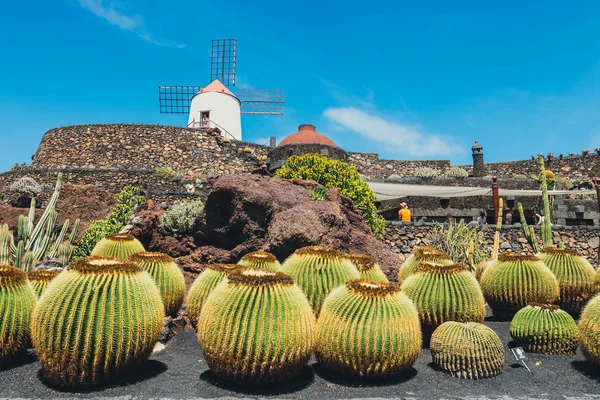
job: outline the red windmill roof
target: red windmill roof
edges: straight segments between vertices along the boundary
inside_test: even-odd
[[[235,95],[228,89],[217,79],[214,80],[214,81],[205,87],[201,89],[200,93],[215,92],[223,93],[228,94],[235,97]]]
[[[330,146],[337,147],[335,143],[330,139],[324,135],[317,133],[314,125],[307,124],[299,125],[298,132],[292,134],[283,139],[279,144],[278,147],[290,144],[309,143],[325,144]]]

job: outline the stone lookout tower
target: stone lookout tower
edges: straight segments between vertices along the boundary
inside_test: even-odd
[[[472,146],[473,168],[473,173],[472,171],[474,177],[481,177],[485,176],[485,172],[483,156],[483,148],[480,143],[476,140],[474,145]]]
[[[292,134],[283,139],[278,146],[269,152],[268,160],[269,170],[273,171],[283,166],[289,157],[293,155],[315,154],[322,154],[332,159],[347,161],[348,157],[347,152],[340,148],[330,139],[326,136],[317,132],[315,126],[310,124],[303,124],[298,127],[298,132]]]

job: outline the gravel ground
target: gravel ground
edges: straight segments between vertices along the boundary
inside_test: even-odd
[[[574,356],[551,356],[528,354],[527,363],[532,370],[531,374],[513,358],[508,346],[511,341],[508,322],[497,322],[489,318],[485,323],[496,331],[506,346],[505,373],[495,378],[475,381],[459,379],[434,370],[431,365],[432,360],[429,350],[423,350],[413,369],[401,379],[384,384],[359,386],[353,383],[340,381],[325,374],[313,360],[300,377],[286,386],[262,391],[242,391],[216,380],[209,370],[199,348],[194,332],[188,329],[174,337],[162,351],[154,354],[141,375],[110,387],[84,393],[62,392],[46,386],[39,378],[39,366],[32,353],[24,357],[16,364],[0,371],[0,398],[167,398],[171,399],[254,398],[343,399],[363,398],[448,399],[454,398],[469,399],[600,399],[600,372],[589,367],[580,352]]]

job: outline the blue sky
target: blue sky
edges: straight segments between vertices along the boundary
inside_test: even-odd
[[[238,37],[238,86],[285,90],[286,108],[284,117],[243,116],[244,140],[264,142],[273,134],[280,140],[303,123],[311,123],[347,150],[378,152],[381,158],[408,159],[449,159],[454,163],[470,163],[470,147],[476,138],[483,144],[486,162],[522,159],[541,152],[567,153],[600,146],[600,2],[499,1],[495,2],[411,2],[382,0],[373,3],[345,0],[291,2],[226,0],[212,2],[139,0],[71,0],[35,1],[26,0],[3,3],[0,22],[0,171],[9,169],[15,162],[29,162],[44,132],[56,126],[90,123],[128,122],[185,125],[188,116],[159,114],[157,85],[206,85],[209,78],[209,55],[211,38]]]

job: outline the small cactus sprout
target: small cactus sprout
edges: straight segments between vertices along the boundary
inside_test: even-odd
[[[62,270],[39,270],[37,271],[32,271],[27,273],[27,277],[31,283],[38,297],[42,297],[41,296],[52,279],[53,280]]]
[[[555,275],[558,281],[560,292],[558,303],[562,309],[570,314],[575,318],[578,318],[582,308],[593,295],[593,286],[595,271],[591,264],[575,250],[560,249],[553,247],[547,247],[542,250],[537,255],[544,263]]]
[[[342,285],[350,280],[360,278],[359,272],[352,262],[346,258],[340,251],[320,246],[309,246],[297,250],[283,262],[281,271],[286,274],[290,275],[303,291],[306,295],[317,316],[327,295],[336,287]]]
[[[501,374],[504,369],[504,347],[498,335],[490,328],[480,323],[472,322],[463,323],[454,321],[448,321],[439,326],[434,332],[431,338],[430,347],[434,365],[444,372],[456,377],[468,379],[478,379],[494,377]]]
[[[252,252],[245,255],[239,260],[238,264],[242,266],[261,269],[266,270],[274,271],[278,271],[282,268],[280,264],[276,257],[272,254],[267,252],[258,251],[256,252]]]
[[[400,267],[398,275],[398,283],[402,283],[408,276],[412,274],[415,267],[420,263],[424,261],[428,262],[432,262],[444,265],[449,265],[454,263],[447,254],[437,249],[430,246],[422,246],[414,249],[410,255]]]
[[[38,302],[32,318],[32,341],[42,368],[43,375],[52,385],[73,388],[96,386],[140,368],[149,356],[160,334],[164,317],[164,308],[159,291],[151,277],[139,265],[112,258],[90,256],[76,261],[54,279]]]
[[[90,254],[93,256],[114,257],[122,260],[126,260],[131,255],[136,253],[145,251],[144,247],[136,238],[129,234],[118,233],[106,237],[98,242]]]
[[[208,296],[198,321],[198,339],[208,365],[218,378],[250,386],[260,386],[282,382],[294,377],[306,365],[314,350],[316,323],[311,307],[304,294],[291,277],[280,272],[243,267],[234,271]]]
[[[322,365],[333,372],[352,378],[367,379],[379,379],[401,375],[413,365],[420,353],[422,342],[418,313],[410,299],[402,292],[397,284],[380,283],[363,280],[352,280],[332,291],[326,299],[317,322],[317,358]]]
[[[402,283],[402,290],[413,302],[419,313],[424,339],[428,338],[438,326],[447,321],[468,322],[483,322],[486,314],[484,297],[478,283],[467,265],[460,264],[444,265],[426,262],[422,262],[415,268],[413,273]]]
[[[0,366],[6,360],[24,350],[29,339],[31,319],[37,299],[37,297],[31,285],[28,281],[24,271],[18,268],[6,265],[0,265]]]
[[[566,312],[555,305],[547,304],[536,304],[534,303],[518,311],[511,322],[510,327],[510,333],[513,339],[521,343],[526,352],[560,355],[570,355],[574,354],[579,342],[579,336],[577,324],[571,315]]]
[[[517,311],[531,303],[553,303],[559,298],[559,288],[557,279],[547,266],[538,258],[534,256],[523,255],[507,252],[499,255],[496,261],[485,270],[480,281],[482,291],[488,304],[493,310],[494,316],[504,318],[511,318]]]
[[[211,265],[207,265],[204,271],[200,273],[192,285],[188,293],[186,304],[186,308],[191,325],[195,327],[199,318],[202,307],[208,296],[228,275],[228,274],[241,266],[234,264],[213,264]]]
[[[600,295],[596,295],[589,301],[582,311],[579,323],[580,344],[582,352],[588,362],[592,364],[596,367],[600,367]]]
[[[376,258],[368,255],[360,254],[347,254],[346,256],[355,266],[358,270],[360,274],[361,279],[370,281],[375,282],[387,283],[388,279],[383,272]]]
[[[184,277],[179,267],[171,257],[165,254],[157,252],[140,252],[131,255],[127,260],[138,265],[151,275],[160,291],[165,309],[166,316],[176,316],[184,300],[186,286]]]

